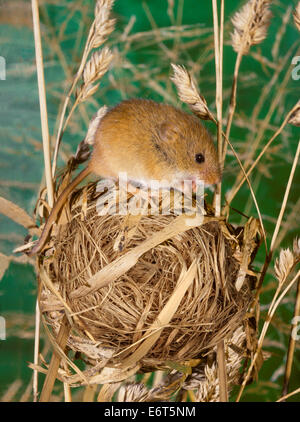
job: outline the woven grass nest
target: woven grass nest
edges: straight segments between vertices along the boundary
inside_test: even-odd
[[[227,338],[241,325],[252,297],[251,288],[251,276],[248,269],[257,248],[257,237],[251,228],[251,220],[246,226],[235,229],[223,220],[214,218],[207,206],[205,219],[202,225],[186,226],[186,215],[160,215],[127,215],[111,214],[99,215],[99,198],[106,205],[111,192],[98,192],[95,183],[90,184],[74,193],[65,208],[69,215],[67,224],[58,224],[52,234],[51,240],[39,258],[39,270],[42,288],[39,297],[41,311],[45,322],[57,334],[62,319],[66,314],[72,327],[67,343],[68,348],[81,353],[82,358],[96,369],[89,374],[99,373],[100,369],[106,367],[125,370],[129,368],[145,372],[168,368],[171,362],[180,363],[199,358],[213,349],[220,340]],[[100,376],[98,382],[105,382]],[[240,285],[236,288],[237,279]]]

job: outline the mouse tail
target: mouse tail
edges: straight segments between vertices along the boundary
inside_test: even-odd
[[[63,191],[58,198],[53,207],[45,225],[41,235],[38,241],[35,245],[27,254],[28,256],[32,256],[40,252],[44,246],[46,242],[53,223],[55,222],[56,218],[62,207],[66,201],[69,195],[79,183],[91,173],[88,165],[87,167],[80,172],[75,178]]]

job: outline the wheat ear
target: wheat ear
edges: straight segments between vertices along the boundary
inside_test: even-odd
[[[200,118],[206,120],[211,120],[216,121],[212,114],[209,110],[205,99],[199,92],[196,84],[193,78],[187,70],[182,66],[174,64],[171,64],[174,73],[171,77],[172,82],[173,81],[177,88],[178,95],[181,101],[185,103],[190,107],[191,111],[195,114]]]

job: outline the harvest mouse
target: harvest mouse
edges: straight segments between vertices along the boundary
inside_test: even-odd
[[[118,179],[119,173],[126,173],[128,181],[137,182],[147,186],[151,180],[163,181],[169,187],[176,187],[185,180],[192,180],[193,186],[198,179],[202,180],[207,184],[214,184],[219,182],[221,177],[217,154],[211,137],[198,118],[169,105],[157,103],[151,100],[134,99],[123,101],[106,113],[100,122],[95,134],[93,153],[88,164],[63,191],[57,200],[50,214],[39,240],[28,254],[33,255],[41,251],[47,239],[51,227],[68,196],[79,183],[91,173],[106,178]]]

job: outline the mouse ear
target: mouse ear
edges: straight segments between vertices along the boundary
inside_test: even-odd
[[[158,128],[158,132],[159,138],[163,141],[167,141],[173,139],[178,136],[179,132],[179,130],[176,124],[177,123],[171,122],[173,123],[166,121],[162,123],[161,123]]]

